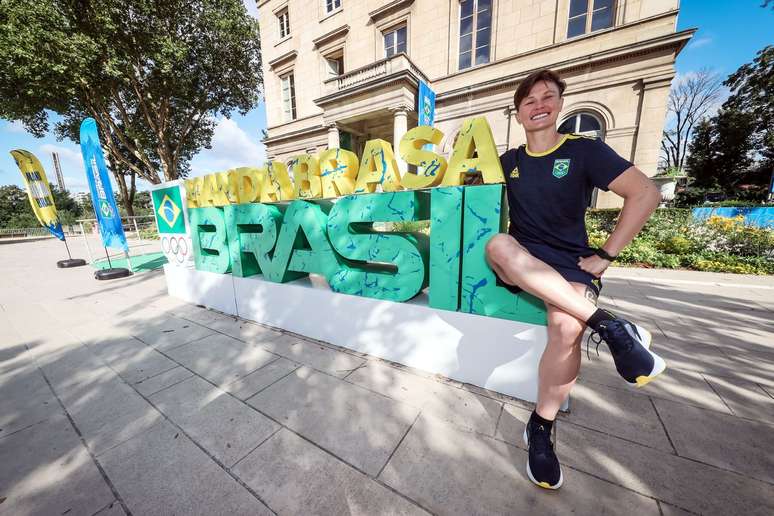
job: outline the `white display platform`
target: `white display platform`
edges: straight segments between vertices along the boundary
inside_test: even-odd
[[[264,281],[258,276],[243,278],[164,265],[169,294],[180,299],[367,354],[529,401],[536,401],[538,380],[538,362],[548,340],[545,326],[429,308],[424,293],[406,304],[335,293],[330,291],[324,279],[315,276],[283,284]]]

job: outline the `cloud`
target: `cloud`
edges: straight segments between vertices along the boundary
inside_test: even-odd
[[[18,121],[13,121],[6,124],[3,128],[4,132],[12,133],[16,133],[23,134],[27,132],[22,123]]]
[[[204,149],[191,160],[191,175],[194,176],[216,172],[244,166],[261,166],[266,159],[265,147],[257,141],[257,134],[253,139],[233,120],[226,118],[220,118],[215,128],[211,144],[212,149]]]
[[[697,49],[708,45],[712,43],[713,39],[710,37],[703,37],[692,40],[687,47],[689,49]]]
[[[78,147],[74,145],[69,146],[48,144],[43,144],[38,147],[39,153],[38,157],[43,165],[49,180],[56,185],[57,180],[53,165],[53,159],[50,153],[57,152],[59,156],[66,188],[71,192],[88,191],[88,186],[84,170],[82,156]]]

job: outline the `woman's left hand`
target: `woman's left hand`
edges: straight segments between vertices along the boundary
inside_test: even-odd
[[[580,269],[597,277],[601,277],[610,264],[611,262],[602,258],[597,255],[591,255],[591,256],[579,258],[578,265]]]

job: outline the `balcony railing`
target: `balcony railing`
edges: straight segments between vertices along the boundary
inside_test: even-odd
[[[426,77],[419,69],[408,57],[405,53],[400,53],[375,62],[371,64],[324,81],[326,94],[332,94],[370,82],[385,77],[404,71],[409,72],[414,75],[417,79],[428,81]]]

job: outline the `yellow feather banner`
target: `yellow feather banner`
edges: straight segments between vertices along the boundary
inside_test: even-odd
[[[41,164],[35,155],[25,150],[18,149],[10,152],[21,172],[32,208],[40,223],[50,231],[53,235],[61,240],[65,239],[47,177]]]

